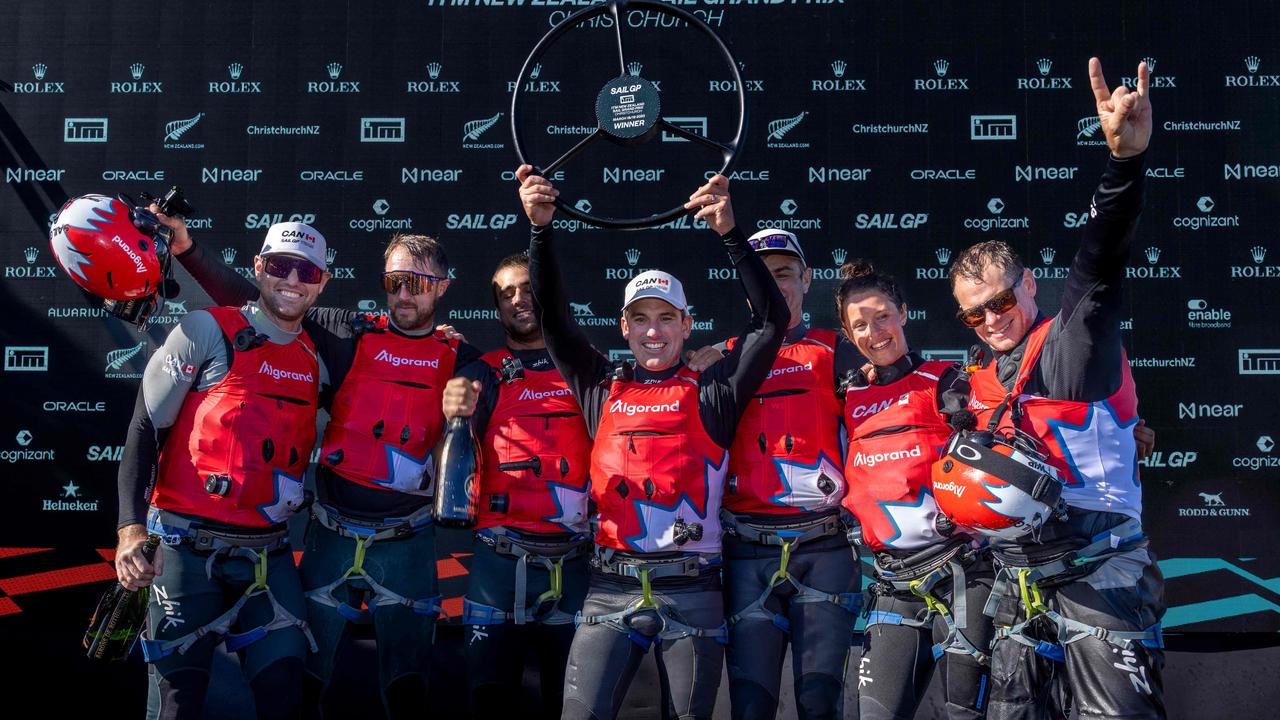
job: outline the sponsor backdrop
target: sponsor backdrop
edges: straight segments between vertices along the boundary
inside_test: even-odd
[[[950,12],[933,5],[792,0],[678,0],[719,33],[736,55],[748,99],[748,138],[731,181],[738,222],[749,232],[766,225],[793,229],[803,241],[815,276],[807,306],[811,325],[834,326],[833,292],[843,260],[866,256],[904,280],[911,306],[907,332],[913,347],[932,357],[959,359],[974,337],[954,320],[945,275],[950,258],[968,244],[998,236],[1016,245],[1039,280],[1041,307],[1054,312],[1106,154],[1089,91],[1087,58],[1099,54],[1112,84],[1131,84],[1140,59],[1151,66],[1156,132],[1147,161],[1147,206],[1133,243],[1124,330],[1145,419],[1158,433],[1158,451],[1141,468],[1148,524],[1168,580],[1169,631],[1274,631],[1280,628],[1279,536],[1280,336],[1274,317],[1279,286],[1280,52],[1273,9],[1258,3],[1233,12],[1142,3],[1102,9],[997,1]],[[10,3],[0,44],[0,297],[4,304],[0,458],[8,509],[0,545],[100,548],[113,545],[116,464],[142,369],[171,326],[209,301],[181,270],[182,291],[144,333],[103,315],[57,269],[46,239],[50,220],[67,197],[90,192],[152,192],[180,184],[197,211],[188,222],[196,239],[245,275],[268,225],[285,219],[309,222],[328,236],[333,277],[321,303],[376,311],[382,248],[393,231],[430,233],[446,241],[455,278],[438,316],[487,349],[501,342],[487,281],[498,258],[525,248],[528,230],[515,195],[510,98],[522,62],[538,37],[585,0],[419,0],[384,4],[231,2],[157,8],[150,17],[111,4]],[[595,93],[620,72],[613,45],[620,28],[629,56],[626,71],[660,85],[662,114],[680,127],[723,141],[733,136],[735,89],[730,70],[703,37],[669,16],[633,8],[568,32],[530,72],[520,119],[533,160],[547,164],[593,130]],[[694,346],[736,334],[747,317],[739,286],[712,233],[686,217],[659,229],[628,233],[601,231],[562,217],[556,221],[574,311],[601,350],[626,355],[616,322],[623,286],[634,274],[659,266],[684,279],[694,314]],[[697,144],[666,133],[638,149],[595,144],[554,177],[569,204],[606,216],[646,215],[682,203],[719,159]],[[7,586],[0,613],[21,613],[24,593],[100,573]]]

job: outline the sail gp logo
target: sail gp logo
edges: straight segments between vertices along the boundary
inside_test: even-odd
[[[519,400],[523,401],[532,400],[540,400],[548,398],[572,395],[571,390],[565,388],[541,392],[530,390],[526,388],[519,396]]]
[[[268,363],[264,361],[259,369],[259,373],[268,375],[278,381],[284,379],[306,382],[310,383],[314,381],[314,376],[310,373],[299,373],[282,370],[275,368]]]
[[[917,458],[922,456],[922,450],[920,445],[916,445],[911,450],[901,450],[884,453],[880,453],[868,454],[860,452],[856,453],[853,459],[853,465],[856,467],[873,467],[881,462],[894,461],[912,458]]]
[[[627,403],[621,400],[617,400],[610,406],[609,411],[612,413],[620,413],[629,416],[633,416],[639,413],[672,412],[680,412],[680,401],[667,404],[639,405]]]
[[[395,367],[405,366],[439,368],[439,359],[433,360],[409,358],[395,356],[386,350],[382,350],[373,358],[379,361],[388,363]]]

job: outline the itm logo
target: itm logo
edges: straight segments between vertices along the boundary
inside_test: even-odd
[[[707,137],[708,129],[708,120],[706,116],[690,116],[686,117],[670,117],[664,118],[669,124],[687,132],[703,137]],[[687,138],[664,129],[662,133],[662,142],[691,142]]]
[[[13,82],[12,91],[16,94],[34,94],[65,93],[64,82],[44,82],[49,67],[42,62],[37,62],[31,69],[36,82]]]
[[[306,87],[306,93],[360,93],[359,81],[338,81],[344,69],[342,63],[332,62],[324,67],[330,80],[324,81],[308,81]]]
[[[1017,118],[1013,115],[971,115],[970,120],[971,140],[980,140],[992,141],[1017,140]]]
[[[110,82],[110,93],[146,93],[157,94],[163,92],[162,82],[154,81],[142,81],[146,65],[135,62],[128,67],[132,81]]]
[[[167,149],[202,149],[206,146],[202,143],[179,143],[178,140],[198,124],[205,114],[202,112],[190,118],[171,121],[166,124],[163,145]]]
[[[1238,375],[1280,375],[1280,348],[1261,349],[1257,348],[1238,349]]]
[[[809,142],[782,142],[783,138],[804,120],[809,111],[803,111],[795,116],[773,120],[768,123],[768,132],[766,145],[771,148],[790,149],[809,148]]]
[[[1070,77],[1058,76],[1050,77],[1053,65],[1052,59],[1041,57],[1035,63],[1035,68],[1038,72],[1038,76],[1033,76],[1018,78],[1016,84],[1017,90],[1055,90],[1072,88]]]
[[[145,339],[134,346],[119,349],[108,352],[106,356],[106,365],[104,369],[105,378],[136,379],[143,377],[141,370],[135,367],[127,368],[125,367],[133,358],[141,353],[145,346]]]
[[[538,63],[530,70],[529,77],[522,89],[524,92],[533,93],[548,93],[560,91],[559,81],[545,80],[540,79],[542,68],[541,63]],[[513,80],[507,82],[507,93],[516,91],[517,81]]]
[[[811,92],[846,92],[863,91],[867,90],[865,79],[844,78],[847,68],[847,62],[841,58],[829,63],[834,79],[811,79]]]
[[[406,92],[411,93],[461,93],[461,85],[460,81],[439,80],[443,67],[441,63],[432,61],[425,66],[428,80],[413,80],[407,81]]]
[[[1269,250],[1263,245],[1255,245],[1249,249],[1249,254],[1255,265],[1232,265],[1230,271],[1230,277],[1235,278],[1266,278],[1271,279],[1280,278],[1280,265],[1264,265]]]
[[[1142,58],[1142,62],[1147,63],[1150,75],[1150,88],[1176,88],[1176,76],[1156,76],[1156,59],[1150,56]],[[1136,88],[1137,84],[1137,79],[1135,75],[1131,77],[1123,77],[1121,80],[1122,84],[1132,89]]]
[[[4,372],[48,372],[49,346],[6,346],[4,350]]]
[[[405,143],[405,117],[363,117],[361,121],[361,128],[360,143]]]
[[[1076,144],[1079,146],[1099,146],[1107,144],[1104,136],[1101,131],[1101,122],[1097,115],[1090,115],[1082,118],[1077,121],[1077,127]]]
[[[1256,74],[1261,64],[1261,59],[1255,55],[1251,55],[1243,59],[1248,75],[1226,75],[1224,81],[1226,87],[1259,87],[1276,88],[1280,87],[1280,75],[1260,75]]]
[[[950,69],[950,62],[945,59],[938,59],[933,62],[932,67],[937,77],[932,78],[918,78],[913,81],[913,86],[916,91],[969,91],[968,78],[947,77]]]
[[[483,149],[487,150],[504,148],[504,143],[479,143],[479,139],[484,133],[497,124],[503,113],[499,111],[490,117],[468,121],[464,125],[462,148],[467,149]]]
[[[23,250],[23,255],[26,265],[5,265],[4,276],[7,279],[51,279],[57,276],[57,268],[53,266],[35,264],[39,256],[39,249],[31,245]]]
[[[64,118],[64,142],[73,143],[107,143],[109,134],[109,118]]]
[[[1198,329],[1217,329],[1230,328],[1232,314],[1228,309],[1212,308],[1206,300],[1198,298],[1192,298],[1187,301],[1187,327]]]
[[[1238,215],[1214,215],[1213,212],[1216,207],[1216,203],[1211,196],[1206,195],[1201,197],[1197,200],[1196,207],[1204,214],[1197,216],[1175,216],[1172,220],[1173,227],[1195,231],[1212,228],[1240,228],[1240,219]]]
[[[1126,266],[1126,278],[1131,279],[1181,279],[1181,266],[1160,266],[1159,262],[1162,255],[1162,248],[1153,245],[1148,247],[1143,251],[1143,255],[1147,261],[1148,266]]]
[[[240,62],[234,61],[226,66],[230,81],[209,81],[208,86],[208,92],[212,94],[261,94],[260,82],[254,81],[241,81],[240,79],[244,71],[244,66]]]

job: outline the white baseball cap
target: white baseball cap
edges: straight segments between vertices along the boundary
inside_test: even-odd
[[[309,225],[298,222],[283,222],[274,224],[269,228],[259,254],[261,256],[280,254],[292,255],[306,259],[323,270],[327,270],[326,251],[326,242],[324,236]]]
[[[623,310],[635,301],[645,298],[656,298],[664,301],[681,311],[685,310],[687,304],[682,284],[674,275],[658,270],[648,270],[634,277],[627,285],[625,291]]]
[[[784,254],[798,257],[806,267],[807,262],[796,236],[788,231],[775,228],[766,228],[757,232],[748,238],[748,244],[759,254]]]

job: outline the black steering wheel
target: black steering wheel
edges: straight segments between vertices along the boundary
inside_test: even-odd
[[[520,163],[533,165],[538,174],[548,177],[594,142],[602,138],[623,146],[634,146],[647,142],[663,131],[720,152],[723,159],[719,174],[728,174],[745,139],[746,103],[743,84],[737,64],[727,47],[710,27],[690,12],[657,0],[611,0],[576,11],[549,30],[533,48],[520,71],[512,96],[510,117],[513,145]],[[621,28],[625,12],[629,8],[642,8],[675,17],[684,21],[710,38],[732,72],[737,92],[737,128],[733,141],[724,144],[672,124],[661,115],[658,88],[651,82],[629,72]],[[522,139],[520,112],[523,88],[531,72],[552,44],[571,29],[608,12],[614,21],[620,75],[606,84],[596,99],[596,130],[581,140],[549,165],[539,166],[527,157]],[[555,206],[571,218],[605,229],[639,229],[655,227],[674,220],[686,212],[682,203],[668,210],[644,217],[628,218],[606,218],[584,212],[557,197]]]

